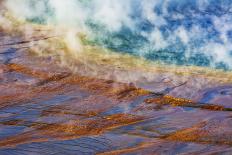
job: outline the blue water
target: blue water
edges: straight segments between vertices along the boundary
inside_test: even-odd
[[[86,1],[80,0],[71,0],[70,6],[64,2],[64,8],[60,7],[56,8],[56,3],[51,3],[51,0],[36,1],[30,0],[28,6],[33,13],[33,16],[27,16],[27,20],[34,22],[45,23],[53,22],[57,24],[63,20],[63,24],[71,24],[77,26],[82,22],[91,34],[85,42],[111,49],[117,52],[127,53],[145,58],[157,62],[168,64],[203,66],[228,70],[232,69],[232,18],[232,0],[117,0],[119,1],[111,0],[107,1],[91,0]],[[43,9],[38,10],[38,3],[43,4]],[[65,16],[57,19],[60,12]],[[21,3],[26,3],[25,0]],[[83,18],[78,17],[83,16]]]
[[[167,23],[163,25],[157,25],[141,16],[142,11],[139,6],[139,1],[137,7],[131,17],[135,22],[135,30],[125,25],[117,32],[111,32],[91,22],[88,26],[97,34],[93,41],[97,44],[118,51],[128,53],[139,56],[142,56],[150,60],[162,62],[167,64],[186,65],[206,66],[216,68],[227,70],[231,70],[231,65],[226,62],[222,59],[218,61],[215,61],[215,53],[209,54],[210,51],[204,51],[204,47],[211,43],[224,47],[226,43],[221,38],[221,32],[223,28],[218,30],[213,22],[213,18],[224,18],[224,16],[229,16],[225,24],[231,24],[232,18],[230,10],[232,11],[231,1],[218,1],[212,0],[204,10],[200,10],[196,2],[197,1],[183,0],[172,0],[166,9],[169,14],[165,13],[161,10],[163,3],[153,8],[154,13],[162,17]],[[162,34],[164,41],[167,45],[163,48],[157,48],[153,44],[159,44],[159,41],[151,43],[148,37],[141,35],[144,33],[151,33],[155,30],[157,30]],[[182,42],[178,36],[174,36],[174,32],[181,28],[188,32],[195,27],[197,27],[201,33],[196,33],[192,36],[188,36],[190,41],[187,43]],[[232,40],[232,29],[230,29],[225,32],[229,44]],[[229,53],[227,59],[232,60],[232,52],[230,48],[225,53]],[[178,14],[182,18],[178,19],[174,15]],[[173,35],[175,39],[170,40]]]

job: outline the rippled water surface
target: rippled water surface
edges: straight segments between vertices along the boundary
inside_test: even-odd
[[[231,104],[232,98],[231,47],[231,16],[230,1],[218,1],[210,0],[200,1],[168,0],[163,1],[111,0],[91,0],[87,1],[71,0],[65,3],[60,0],[29,1],[25,0],[4,0],[0,4],[0,155],[40,155],[65,154],[69,155],[116,154],[232,154],[232,108]]]

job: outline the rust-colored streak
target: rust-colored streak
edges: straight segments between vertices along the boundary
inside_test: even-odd
[[[28,127],[32,128],[34,130],[27,132],[23,133],[16,136],[6,138],[6,139],[1,140],[0,145],[0,147],[13,146],[21,144],[29,143],[34,142],[40,142],[47,141],[52,138],[53,139],[63,139],[61,140],[70,139],[74,139],[80,137],[80,136],[95,135],[101,134],[103,132],[108,130],[112,130],[114,128],[138,122],[142,120],[144,118],[131,115],[121,114],[115,114],[117,115],[112,115],[104,117],[98,117],[93,120],[73,120],[69,122],[67,122],[63,124],[51,123],[51,124],[31,122],[25,122],[18,120],[7,122],[3,122],[4,125],[8,125],[15,126],[19,125],[30,124]],[[43,137],[48,137],[46,138]]]
[[[189,81],[182,80],[180,85],[175,86],[174,82],[170,79],[156,80],[163,87],[160,87],[161,93],[139,87],[136,82],[122,82],[124,79],[110,78],[104,78],[104,74],[111,68],[116,68],[117,73],[121,73],[125,77],[127,72],[138,70],[145,73],[141,66],[136,63],[140,61],[127,61],[131,57],[122,59],[118,55],[114,55],[113,62],[109,57],[103,58],[99,56],[95,53],[87,52],[87,62],[94,66],[91,71],[98,68],[100,72],[103,71],[99,76],[92,76],[75,72],[64,66],[59,66],[60,61],[58,57],[48,54],[47,57],[38,57],[32,54],[30,50],[26,49],[22,49],[18,46],[22,50],[18,50],[14,53],[21,56],[13,59],[9,62],[5,63],[0,62],[0,155],[2,150],[9,149],[6,151],[24,150],[32,145],[36,143],[41,147],[51,147],[44,142],[50,142],[50,144],[58,143],[64,145],[70,145],[70,149],[74,147],[66,141],[81,142],[81,139],[85,137],[100,139],[97,143],[102,140],[104,144],[109,142],[101,137],[106,137],[111,140],[110,147],[106,149],[100,148],[96,148],[96,142],[87,142],[88,146],[83,146],[86,150],[90,149],[92,154],[102,153],[103,154],[125,154],[129,153],[146,154],[176,154],[175,150],[198,154],[210,151],[213,153],[224,150],[232,151],[228,146],[232,146],[231,117],[232,107],[219,103],[200,103],[193,100],[172,96],[176,89],[182,91],[189,90]],[[157,68],[155,74],[162,74],[169,71],[162,68]],[[80,70],[86,66],[79,61],[74,63]],[[173,89],[171,93],[164,91],[166,87]],[[122,61],[126,61],[124,65],[116,66]],[[81,149],[81,147],[70,150],[74,152]],[[9,48],[15,48],[13,44],[8,44]],[[89,60],[93,56],[98,59]],[[42,33],[38,27],[37,33]],[[208,84],[208,77],[206,77],[206,84]],[[192,80],[188,76],[187,80]],[[227,77],[224,81],[229,81]],[[36,35],[30,39],[36,38]],[[127,63],[129,67],[125,67]]]
[[[210,110],[217,111],[232,111],[232,109],[230,108],[226,108],[222,106],[214,104],[200,103],[199,103],[189,100],[181,98],[177,98],[166,95],[164,95],[160,97],[150,98],[146,99],[145,102],[145,103],[149,104],[153,103],[161,105],[165,105],[180,106],[187,107],[198,108]]]

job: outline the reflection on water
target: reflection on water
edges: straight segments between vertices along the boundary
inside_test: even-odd
[[[68,68],[56,66],[56,61],[48,57],[35,57],[24,47],[28,45],[25,41],[24,44],[16,46],[14,44],[6,45],[0,51],[0,154],[6,155],[23,154],[124,154],[178,154],[182,153],[187,154],[193,153],[197,154],[206,153],[231,153],[232,138],[231,107],[229,101],[232,97],[228,77],[230,77],[229,73],[224,74],[224,78],[207,71],[205,74],[198,74],[174,74],[175,70],[149,70],[155,74],[159,73],[160,77],[158,75],[153,77],[155,82],[148,81],[144,80],[132,83],[125,83],[107,78],[98,79],[91,76],[83,76],[73,73]],[[119,73],[129,69],[125,67],[122,65],[116,73]],[[179,81],[173,80],[179,76],[185,76]],[[196,85],[196,79],[201,80],[202,85]],[[104,62],[108,62],[109,66],[103,65],[109,69],[110,63],[105,57]],[[98,61],[93,61],[92,65],[99,66]],[[137,71],[146,72],[138,66]],[[189,99],[178,98],[182,95]],[[194,95],[187,92],[196,92]],[[149,89],[138,88],[142,86]],[[13,50],[12,46],[18,49]]]

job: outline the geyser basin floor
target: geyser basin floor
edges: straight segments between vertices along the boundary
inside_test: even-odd
[[[137,67],[128,67],[128,61],[123,62],[118,56],[122,63],[117,67],[107,57],[101,61],[97,59],[86,59],[88,67],[79,74],[77,69],[83,69],[83,65],[79,61],[76,65],[77,74],[65,67],[58,67],[59,58],[49,57],[37,57],[27,50],[31,40],[39,40],[45,38],[41,36],[36,36],[29,39],[11,36],[1,33],[1,41],[4,37],[5,42],[1,42],[0,61],[0,154],[98,154],[129,154],[133,153],[148,154],[173,154],[232,153],[232,121],[230,105],[231,96],[230,73],[217,72],[197,69],[185,70],[180,73],[181,69],[157,68],[152,67],[145,69]],[[113,75],[120,74],[119,79],[108,75],[105,79],[94,78],[92,74],[87,74],[90,68],[95,69],[100,67],[104,68],[97,72],[99,76],[104,75],[106,71],[101,73],[105,69]],[[124,81],[120,77],[134,75],[135,71],[139,72],[142,76],[135,79],[128,79]],[[177,97],[194,98],[194,101],[169,96],[172,95]],[[152,84],[151,90],[139,88],[140,84],[146,88]],[[153,93],[155,92],[163,92],[164,94]],[[122,83],[131,81],[130,84]],[[98,62],[105,62],[104,65]]]

